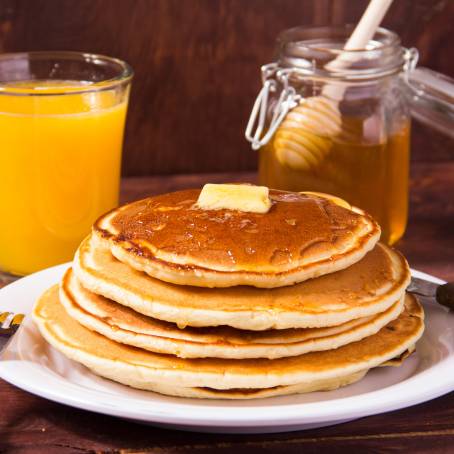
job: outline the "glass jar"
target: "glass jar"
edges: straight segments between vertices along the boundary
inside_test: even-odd
[[[382,225],[382,241],[392,244],[402,236],[406,227],[408,211],[409,144],[412,105],[417,106],[420,120],[435,124],[448,132],[452,131],[453,117],[452,104],[446,96],[446,89],[453,89],[450,81],[423,70],[414,71],[418,56],[417,50],[402,48],[398,35],[381,27],[365,48],[346,52],[343,48],[352,31],[352,26],[297,28],[284,31],[278,38],[277,61],[262,67],[263,87],[254,106],[245,135],[259,151],[259,183],[275,188],[294,191],[313,191],[333,194],[367,211]],[[426,82],[431,79],[432,90],[426,90]]]

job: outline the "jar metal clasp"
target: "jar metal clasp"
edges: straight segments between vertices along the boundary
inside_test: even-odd
[[[410,74],[411,74],[416,67],[419,59],[419,53],[417,49],[413,47],[411,48],[404,48],[404,59],[405,63],[404,64],[403,69],[405,73],[405,78],[407,82],[408,82]]]
[[[301,97],[289,83],[289,78],[293,70],[285,68],[279,68],[277,63],[270,63],[261,67],[263,85],[254,103],[248,123],[245,132],[245,137],[251,144],[253,149],[256,150],[267,144],[289,111],[299,103]],[[267,113],[269,108],[269,93],[275,93],[280,83],[283,88],[277,101],[273,108],[273,114],[267,132],[263,134],[266,122]],[[252,131],[256,124],[256,130]]]
[[[289,77],[297,70],[290,68],[280,68],[276,62],[261,66],[262,81],[263,85],[254,103],[247,125],[245,132],[245,137],[252,144],[252,149],[256,150],[267,144],[278,128],[290,110],[297,106],[302,98],[289,83]],[[416,48],[412,48],[408,49],[404,48],[404,53],[403,57],[405,62],[403,67],[405,80],[410,86],[410,76],[417,64],[419,55]],[[269,98],[270,93],[274,93],[277,91],[279,84],[283,87],[278,99],[273,107],[273,114],[266,132],[264,132],[268,111],[270,107]],[[255,125],[255,131],[253,131]]]

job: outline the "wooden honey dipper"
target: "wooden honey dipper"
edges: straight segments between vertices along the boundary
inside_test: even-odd
[[[280,163],[296,170],[309,170],[318,166],[329,152],[332,144],[331,136],[348,135],[348,132],[342,130],[342,121],[339,104],[343,98],[346,88],[334,85],[326,84],[319,96],[304,98],[287,115],[276,131],[274,138],[274,147],[276,156]],[[364,49],[373,36],[392,2],[392,0],[371,0],[368,6],[352,34],[342,49],[347,51]],[[353,56],[346,53],[340,53],[335,59],[325,65],[325,69],[332,70],[348,68],[355,60]]]

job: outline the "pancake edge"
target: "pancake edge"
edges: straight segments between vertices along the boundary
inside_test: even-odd
[[[119,327],[114,328],[109,324],[86,311],[78,302],[74,294],[72,294],[67,283],[70,272],[70,268],[65,274],[59,288],[60,301],[69,315],[81,325],[114,341],[158,353],[175,355],[181,358],[202,358],[247,359],[261,358],[274,359],[300,355],[311,352],[335,349],[352,342],[358,341],[376,333],[390,322],[398,317],[403,310],[405,297],[403,297],[383,313],[376,314],[377,320],[373,320],[365,327],[361,324],[351,327],[340,333],[287,343],[250,343],[236,344],[225,342],[199,342],[191,340],[172,338],[150,334],[142,334]]]
[[[354,319],[376,314],[384,311],[404,295],[405,289],[410,283],[411,275],[407,260],[397,251],[379,243],[379,247],[384,247],[400,261],[404,270],[400,280],[394,285],[394,289],[378,304],[352,308],[341,313],[335,311],[328,314],[310,314],[293,311],[272,311],[268,310],[256,311],[218,311],[211,309],[188,308],[178,307],[159,300],[146,300],[134,292],[111,283],[102,278],[96,270],[85,271],[81,262],[80,249],[77,250],[73,264],[73,269],[77,277],[86,289],[129,307],[144,315],[169,322],[176,323],[181,327],[189,326],[198,327],[227,325],[238,329],[253,330],[300,328],[314,328],[338,325]],[[90,240],[86,238],[83,243]]]
[[[144,365],[131,364],[117,360],[107,359],[83,350],[72,347],[68,347],[55,331],[56,326],[40,316],[39,308],[53,291],[58,295],[58,284],[46,291],[37,301],[33,309],[32,316],[45,340],[68,358],[84,365],[99,375],[127,385],[130,380],[134,380],[134,387],[138,387],[139,383],[148,386],[154,382],[185,387],[207,387],[217,389],[246,388],[267,388],[305,383],[310,383],[316,380],[326,380],[357,373],[361,371],[375,367],[400,355],[417,342],[424,332],[424,312],[421,305],[413,295],[407,294],[417,304],[418,312],[416,316],[420,321],[419,328],[405,342],[398,345],[383,356],[374,358],[367,361],[361,361],[342,368],[337,368],[320,372],[304,372],[298,371],[285,374],[274,373],[270,374],[251,373],[241,375],[233,372],[223,373],[203,372],[203,375],[194,371],[189,371],[181,368],[156,368]]]

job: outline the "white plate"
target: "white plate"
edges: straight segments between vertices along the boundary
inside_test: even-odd
[[[48,399],[75,407],[146,423],[188,430],[219,432],[252,433],[279,432],[312,428],[335,424],[365,416],[403,408],[429,400],[454,390],[454,315],[435,303],[426,303],[426,331],[417,345],[417,353],[413,355],[399,368],[380,368],[369,372],[365,378],[359,382],[338,390],[247,401],[199,400],[169,397],[150,392],[140,391],[97,377],[84,367],[67,359],[43,340],[29,316],[22,326],[0,358],[0,377],[20,388]],[[47,288],[58,281],[69,265],[60,265],[23,278],[0,290],[0,309],[29,314],[36,298]],[[413,275],[439,283],[444,281],[414,270]]]

